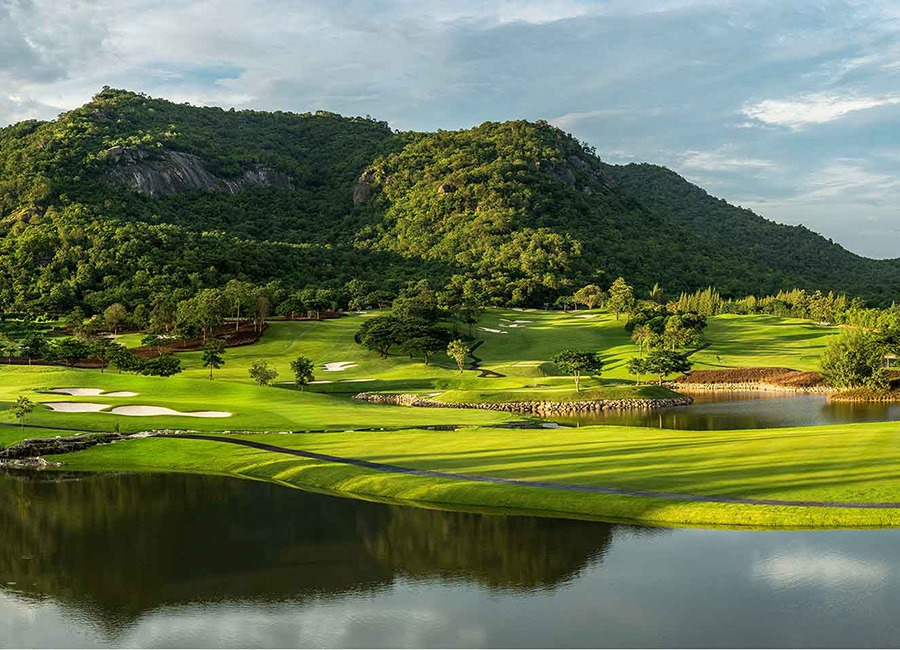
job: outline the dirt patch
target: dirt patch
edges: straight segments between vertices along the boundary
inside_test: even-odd
[[[699,384],[709,385],[720,384],[741,384],[758,383],[776,386],[799,388],[809,388],[825,385],[821,376],[818,372],[801,371],[780,367],[757,367],[753,368],[736,368],[717,370],[695,370],[675,380],[676,384],[690,385]]]

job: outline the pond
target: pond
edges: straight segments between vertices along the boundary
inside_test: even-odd
[[[900,569],[896,561],[900,530],[866,531],[775,532],[649,529],[587,522],[411,509],[317,495],[257,482],[188,475],[0,475],[0,647],[359,647],[750,646],[858,647],[896,645],[900,630],[895,604],[900,598]]]
[[[840,402],[830,403],[825,395],[807,394],[752,392],[709,392],[694,394],[694,402],[691,406],[629,411],[606,411],[551,418],[556,422],[567,425],[595,425],[599,424],[637,426],[685,430],[719,430],[808,426],[865,422],[900,421],[900,403],[852,403]]]

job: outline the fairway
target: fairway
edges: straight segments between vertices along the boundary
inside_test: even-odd
[[[693,495],[773,500],[855,502],[900,502],[900,426],[894,423],[830,427],[708,432],[681,432],[621,427],[588,427],[575,430],[533,431],[476,428],[456,431],[413,431],[257,436],[247,440],[289,448],[409,468],[485,477]],[[728,504],[570,492],[557,489],[488,484],[463,479],[424,478],[294,457],[215,442],[166,438],[137,440],[59,457],[68,469],[211,472],[231,474],[375,499],[398,499],[435,505],[486,506],[658,524],[807,527],[899,526],[900,510]]]
[[[624,367],[637,350],[620,321],[604,311],[554,312],[490,308],[473,330],[480,367],[494,372],[489,377],[468,369],[461,373],[447,355],[437,354],[431,364],[396,353],[385,358],[354,343],[354,334],[369,315],[359,314],[324,321],[272,322],[256,344],[226,349],[225,364],[209,382],[199,352],[179,353],[186,370],[173,378],[161,378],[44,366],[0,368],[0,401],[3,405],[0,446],[29,437],[71,435],[79,431],[144,431],[154,429],[261,432],[251,439],[281,447],[418,470],[510,480],[702,496],[803,501],[900,501],[900,426],[892,423],[765,430],[692,432],[605,426],[560,430],[490,428],[524,417],[488,410],[399,407],[358,402],[351,397],[360,391],[422,393],[444,401],[576,400],[671,396],[670,390],[652,385],[636,386]],[[651,523],[711,525],[810,526],[899,525],[895,510],[806,509],[794,506],[698,503],[611,494],[584,494],[558,489],[394,474],[205,441],[150,438],[96,448],[60,457],[65,469],[183,471],[232,474],[369,498],[471,507],[486,506]],[[814,370],[825,341],[839,329],[775,316],[724,316],[711,318],[703,339],[709,345],[692,356],[696,367],[779,365]],[[29,428],[14,427],[10,405],[19,394],[40,402],[91,403],[181,411],[223,411],[231,417],[196,418],[173,415],[133,417],[105,412],[61,413],[39,405],[28,418]],[[583,379],[583,392],[576,394],[572,378],[561,374],[550,359],[565,347],[599,351],[605,361],[602,376]],[[314,361],[316,383],[301,392],[290,382],[289,363],[301,354]],[[281,373],[273,386],[256,386],[246,371],[261,358]],[[104,393],[69,396],[46,391],[60,387],[100,389]],[[424,430],[435,425],[458,430]]]

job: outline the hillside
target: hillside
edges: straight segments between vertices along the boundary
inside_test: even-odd
[[[406,281],[425,277],[438,287],[455,275],[471,281],[496,303],[539,306],[588,282],[607,284],[620,274],[641,289],[659,281],[669,293],[715,285],[725,294],[767,293],[790,287],[845,291],[884,303],[900,294],[900,261],[868,261],[803,228],[778,225],[714,198],[668,170],[650,165],[608,166],[574,138],[544,122],[487,123],[462,132],[395,133],[383,122],[328,113],[300,114],[199,108],[106,88],[89,103],[50,122],[27,121],[0,130],[0,309],[59,314],[80,303],[92,312],[117,300],[133,306],[163,292],[188,294],[203,286],[220,286],[234,276],[260,284],[278,279],[289,289],[312,285],[340,288],[354,277],[376,282],[378,287],[396,292]]]

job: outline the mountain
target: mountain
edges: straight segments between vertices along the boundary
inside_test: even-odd
[[[876,302],[888,302],[900,293],[900,260],[877,261],[859,257],[804,228],[779,225],[714,198],[665,168],[648,165],[609,166],[579,141],[543,121],[487,123],[469,130],[428,133],[395,133],[382,121],[323,112],[301,114],[200,108],[106,87],[87,104],[48,122],[27,121],[0,130],[0,309],[59,314],[80,303],[94,312],[117,300],[133,306],[161,293],[189,294],[201,287],[220,286],[233,276],[260,284],[278,279],[288,289],[316,286],[338,288],[355,278],[394,293],[408,281],[427,278],[434,286],[467,281],[498,303],[541,305],[588,282],[608,283],[620,274],[641,289],[658,282],[670,293],[713,285],[729,296],[797,287],[850,292]]]

